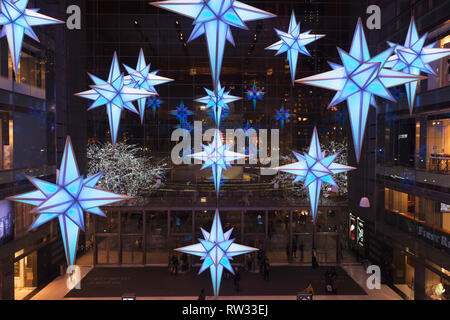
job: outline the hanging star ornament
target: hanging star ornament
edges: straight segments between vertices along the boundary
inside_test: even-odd
[[[231,32],[230,26],[248,30],[248,28],[245,22],[276,17],[275,15],[245,4],[239,1],[231,0],[169,0],[150,3],[153,5],[185,16],[194,19],[194,29],[191,34],[188,42],[193,40],[204,34],[206,35],[207,44],[214,86],[217,89],[219,82],[226,40],[235,45],[233,36]]]
[[[64,245],[66,258],[68,266],[73,266],[75,262],[78,237],[80,228],[83,232],[85,227],[84,218],[84,211],[101,216],[105,216],[100,207],[105,205],[132,198],[127,196],[115,194],[95,187],[101,178],[103,173],[99,173],[85,179],[79,172],[70,138],[68,137],[66,143],[60,169],[57,175],[56,184],[41,180],[34,177],[26,177],[38,190],[8,198],[8,200],[24,203],[36,206],[31,212],[36,218],[30,229],[34,229],[54,219],[58,218]]]
[[[295,157],[297,158],[298,162],[276,168],[274,169],[276,170],[296,175],[297,176],[293,183],[304,181],[304,187],[308,188],[309,194],[310,204],[312,212],[313,220],[315,219],[318,207],[322,184],[327,183],[338,189],[338,186],[332,177],[332,175],[357,169],[355,168],[340,164],[334,162],[339,155],[338,153],[327,157],[321,150],[317,129],[315,126],[309,152],[302,155],[294,152]]]
[[[39,39],[31,27],[36,26],[65,23],[63,21],[38,13],[39,9],[26,9],[28,4],[29,0],[0,0],[0,7],[1,11],[0,16],[0,25],[3,25],[2,31],[0,37],[5,37],[6,35],[10,51],[14,71],[16,75],[19,68],[20,59],[20,55],[22,48],[25,33],[39,43]]]
[[[219,130],[215,130],[214,138],[211,144],[207,146],[203,144],[203,151],[199,153],[193,154],[186,156],[188,157],[200,160],[204,162],[204,164],[201,170],[211,167],[213,174],[215,190],[218,196],[220,189],[220,183],[222,178],[222,174],[223,170],[227,170],[227,168],[232,168],[230,163],[236,160],[246,158],[245,154],[242,154],[230,151],[231,147],[230,145],[224,145],[221,138],[221,134]]]
[[[123,65],[127,71],[129,75],[125,76],[124,81],[125,85],[134,88],[147,91],[158,95],[158,93],[155,88],[155,86],[174,81],[174,80],[157,75],[158,71],[150,72],[150,64],[146,64],[143,48],[140,52],[136,69],[134,69],[126,65]],[[141,122],[142,125],[144,123],[147,97],[143,97],[145,98],[138,99],[138,105]]]
[[[414,21],[414,17],[412,17],[405,42],[403,46],[389,42],[388,42],[390,46],[395,48],[395,55],[391,56],[386,63],[385,67],[390,68],[394,70],[401,71],[419,76],[422,71],[428,74],[437,75],[429,63],[438,60],[450,55],[450,48],[434,48],[435,43],[425,46],[424,45],[429,33],[425,34],[420,38]],[[409,108],[410,114],[412,114],[415,102],[419,80],[408,83],[405,84]]]
[[[266,48],[266,50],[277,50],[276,56],[277,55],[287,52],[287,56],[290,68],[291,77],[292,81],[292,85],[294,85],[298,61],[298,57],[299,53],[310,56],[310,54],[305,46],[321,38],[325,37],[325,35],[320,35],[310,34],[311,30],[307,31],[303,33],[300,33],[300,23],[297,23],[294,12],[293,10],[291,17],[288,33],[275,29],[277,34],[281,40],[274,44]]]
[[[291,116],[289,108],[288,110],[286,110],[283,104],[280,110],[276,110],[276,114],[275,116],[276,120],[280,121],[281,123],[281,129],[285,128],[284,127],[285,121],[288,121]]]
[[[359,18],[351,47],[350,54],[339,48],[338,49],[339,54],[343,63],[343,66],[333,63],[329,63],[334,70],[295,81],[295,82],[320,87],[337,91],[337,92],[329,106],[330,108],[347,99],[348,107],[357,162],[359,163],[369,109],[370,105],[376,106],[375,99],[375,95],[395,102],[395,100],[387,88],[393,87],[418,80],[423,79],[423,77],[418,76],[385,68],[385,63],[392,54],[395,48],[393,47],[386,50],[371,59],[362,25],[361,19]]]
[[[153,112],[153,117],[156,118],[156,111],[162,106],[160,105],[164,102],[157,96],[152,96],[147,99],[147,103],[146,107],[149,108],[151,108]]]
[[[247,90],[247,93],[248,101],[253,101],[254,111],[256,111],[256,106],[258,101],[262,101],[265,93],[264,93],[262,89],[260,89],[258,90],[256,86],[256,82],[254,82],[252,90]]]
[[[212,110],[214,115],[214,119],[218,127],[219,126],[222,118],[222,113],[225,109],[225,111],[229,111],[230,109],[228,105],[230,103],[240,100],[241,98],[230,95],[230,91],[226,91],[221,86],[219,82],[217,90],[211,90],[205,89],[207,96],[201,98],[194,101],[206,104],[206,109]]]
[[[115,51],[107,82],[91,74],[88,74],[95,84],[90,86],[91,90],[78,93],[75,95],[94,101],[88,110],[92,110],[101,106],[106,105],[110,128],[112,143],[114,146],[116,145],[118,129],[120,124],[121,115],[124,108],[138,114],[138,112],[132,102],[141,99],[154,95],[155,93],[140,89],[133,88],[125,85],[124,74],[120,72],[119,62]]]
[[[204,239],[199,239],[200,243],[176,249],[174,250],[176,251],[201,257],[203,263],[199,271],[199,275],[209,267],[213,286],[214,296],[218,298],[220,289],[222,276],[224,268],[234,275],[234,271],[230,261],[236,256],[253,252],[258,251],[258,249],[234,243],[235,239],[230,239],[233,229],[226,232],[223,231],[223,229],[218,208],[215,213],[210,233],[201,228]]]
[[[180,105],[176,107],[176,110],[171,111],[170,114],[176,117],[180,122],[180,124],[182,124],[187,121],[188,117],[193,115],[194,113],[191,111],[185,106],[183,101],[181,101]]]

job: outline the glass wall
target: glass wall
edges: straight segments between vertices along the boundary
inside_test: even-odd
[[[428,165],[427,167],[429,170],[441,173],[450,173],[450,118],[441,118],[427,121],[427,149]]]
[[[37,286],[37,253],[36,251],[24,257],[18,261],[14,263],[14,294],[15,300],[22,300],[32,292]],[[24,254],[24,249],[15,253],[15,257],[19,257]]]

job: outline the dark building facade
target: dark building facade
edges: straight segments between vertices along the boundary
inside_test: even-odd
[[[449,209],[450,195],[449,102],[450,92],[449,57],[430,63],[437,75],[429,75],[426,80],[421,81],[414,112],[410,115],[404,89],[393,91],[399,103],[380,103],[379,108],[371,110],[365,141],[360,171],[350,174],[350,211],[355,218],[363,222],[364,242],[354,247],[360,254],[381,267],[384,280],[405,297],[409,299],[433,299],[440,295],[442,288],[449,290],[450,270],[450,220]],[[446,1],[376,1],[382,8],[382,29],[370,33],[370,43],[379,51],[388,47],[386,41],[403,44],[413,16],[420,36],[428,32],[426,44],[436,42],[436,47],[450,48],[449,23],[450,2]],[[361,197],[369,197],[371,208],[360,208]]]
[[[86,142],[85,107],[72,99],[72,91],[80,89],[71,84],[83,86],[85,81],[84,76],[80,79],[79,69],[84,67],[84,52],[80,36],[84,39],[83,30],[68,30],[64,24],[33,28],[41,41],[39,43],[25,36],[19,70],[14,74],[6,38],[1,39],[0,44],[1,57],[0,76],[1,157],[0,172],[0,229],[0,299],[25,299],[40,289],[60,273],[60,267],[64,265],[64,252],[57,222],[50,223],[32,231],[28,230],[33,222],[32,206],[6,201],[7,197],[31,191],[34,187],[27,181],[26,176],[35,176],[48,181],[55,181],[57,168],[61,159],[66,136],[71,135],[76,150],[81,160],[81,169],[84,169],[84,159]],[[57,1],[37,0],[29,1],[28,8],[40,8],[43,14],[65,21],[67,17],[66,10],[71,1]],[[77,1],[82,8],[83,1]]]

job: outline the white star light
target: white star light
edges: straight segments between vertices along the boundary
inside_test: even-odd
[[[229,26],[232,26],[247,30],[249,29],[244,22],[276,17],[275,15],[245,4],[239,1],[231,0],[170,0],[166,1],[155,2],[150,4],[188,17],[194,19],[194,29],[190,36],[188,42],[193,40],[206,33],[207,43],[211,67],[214,86],[217,89],[219,82],[225,46],[227,40],[234,45],[234,40]]]
[[[157,95],[153,92],[134,88],[125,85],[124,75],[120,71],[120,70],[117,54],[115,51],[110,71],[108,81],[105,81],[93,75],[89,74],[89,75],[95,84],[90,86],[91,90],[75,94],[87,99],[94,100],[94,102],[88,110],[92,110],[101,106],[106,105],[110,128],[112,141],[113,145],[116,145],[118,129],[120,124],[122,110],[125,108],[133,112],[139,114],[132,102],[138,100],[146,98],[152,95]]]
[[[247,156],[244,154],[236,153],[228,150],[232,147],[228,145],[223,145],[221,137],[221,134],[219,130],[215,130],[214,138],[212,143],[208,146],[204,145],[203,146],[204,151],[199,153],[188,155],[186,156],[191,158],[198,159],[204,162],[204,164],[201,170],[211,167],[213,174],[215,189],[218,195],[220,188],[220,182],[222,178],[222,172],[227,169],[231,167],[230,163],[236,160],[245,158]]]
[[[307,187],[309,192],[309,196],[313,219],[315,219],[318,207],[322,184],[327,183],[337,188],[338,186],[332,177],[332,175],[357,169],[345,165],[334,163],[339,154],[328,156],[325,155],[321,150],[320,144],[316,127],[315,126],[309,151],[307,154],[301,155],[294,152],[295,157],[297,158],[298,162],[276,168],[274,169],[280,171],[289,173],[297,176],[293,183],[304,181],[304,187]]]
[[[274,44],[266,48],[266,50],[277,50],[276,56],[277,55],[287,52],[287,55],[290,67],[291,76],[292,84],[294,84],[298,61],[298,57],[299,53],[310,56],[310,54],[305,46],[321,38],[325,37],[325,35],[318,35],[310,34],[311,30],[307,31],[303,33],[300,33],[300,23],[297,23],[294,12],[293,10],[291,18],[288,33],[275,29],[281,40]]]
[[[233,228],[225,233],[224,233],[221,222],[219,212],[220,211],[216,210],[210,233],[201,228],[204,239],[199,239],[200,243],[180,248],[174,250],[181,252],[201,257],[203,263],[200,269],[199,274],[209,268],[213,285],[214,293],[216,297],[219,295],[222,275],[224,268],[233,274],[235,273],[230,262],[234,256],[250,253],[258,250],[258,249],[234,243],[234,239],[230,239]]]
[[[162,77],[157,75],[158,71],[150,72],[150,64],[146,64],[143,48],[142,50],[141,48],[138,60],[136,70],[126,65],[123,65],[127,71],[129,75],[124,77],[124,82],[126,86],[132,87],[138,89],[144,90],[158,95],[155,86],[173,81],[173,79]],[[141,121],[142,125],[144,122],[146,106],[147,106],[147,98],[145,97],[138,100],[138,104]]]
[[[39,13],[38,14],[39,9],[26,9],[29,0],[0,0],[0,7],[1,11],[0,16],[0,23],[3,27],[0,37],[6,36],[8,41],[14,72],[17,73],[20,61],[20,55],[25,34],[39,42],[39,39],[31,27],[35,26],[46,25],[64,23],[64,22]]]
[[[350,54],[339,48],[338,49],[343,65],[342,66],[330,62],[330,64],[334,70],[298,80],[296,82],[338,91],[330,104],[330,107],[334,106],[347,99],[347,101],[351,124],[353,139],[357,162],[359,163],[369,109],[370,105],[376,106],[374,97],[375,95],[395,102],[395,100],[387,89],[393,87],[418,80],[424,78],[419,76],[392,70],[385,68],[385,63],[392,54],[395,48],[393,47],[384,51],[371,59],[362,25],[361,19],[359,17],[350,52]]]
[[[225,91],[225,88],[221,87],[220,82],[217,90],[209,90],[205,88],[205,92],[209,95],[196,100],[198,102],[206,104],[206,109],[212,109],[217,126],[220,126],[222,115],[222,110],[229,110],[228,104],[237,101],[241,99],[241,98],[229,95],[230,91]]]
[[[450,55],[450,48],[434,48],[434,43],[427,46],[424,46],[428,33],[419,38],[419,35],[414,21],[414,17],[412,17],[405,42],[403,46],[388,42],[390,46],[395,48],[396,55],[390,57],[384,66],[387,68],[391,68],[394,70],[400,70],[404,72],[416,75],[420,75],[420,71],[430,74],[436,75],[435,71],[431,67],[429,63],[443,58]],[[405,84],[410,114],[412,114],[415,102],[419,80]]]
[[[105,205],[132,198],[127,196],[115,194],[95,187],[102,176],[102,172],[85,179],[79,172],[70,138],[68,137],[65,147],[60,169],[57,178],[56,184],[32,177],[26,178],[38,189],[34,191],[8,198],[8,200],[24,203],[36,206],[30,213],[37,215],[37,217],[30,229],[34,229],[58,217],[68,266],[74,266],[79,232],[80,228],[84,231],[84,211],[101,216],[105,216],[100,207]]]

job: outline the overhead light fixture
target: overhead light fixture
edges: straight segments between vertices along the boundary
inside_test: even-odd
[[[360,207],[365,208],[370,208],[370,202],[368,198],[366,197],[362,197],[360,201]]]

